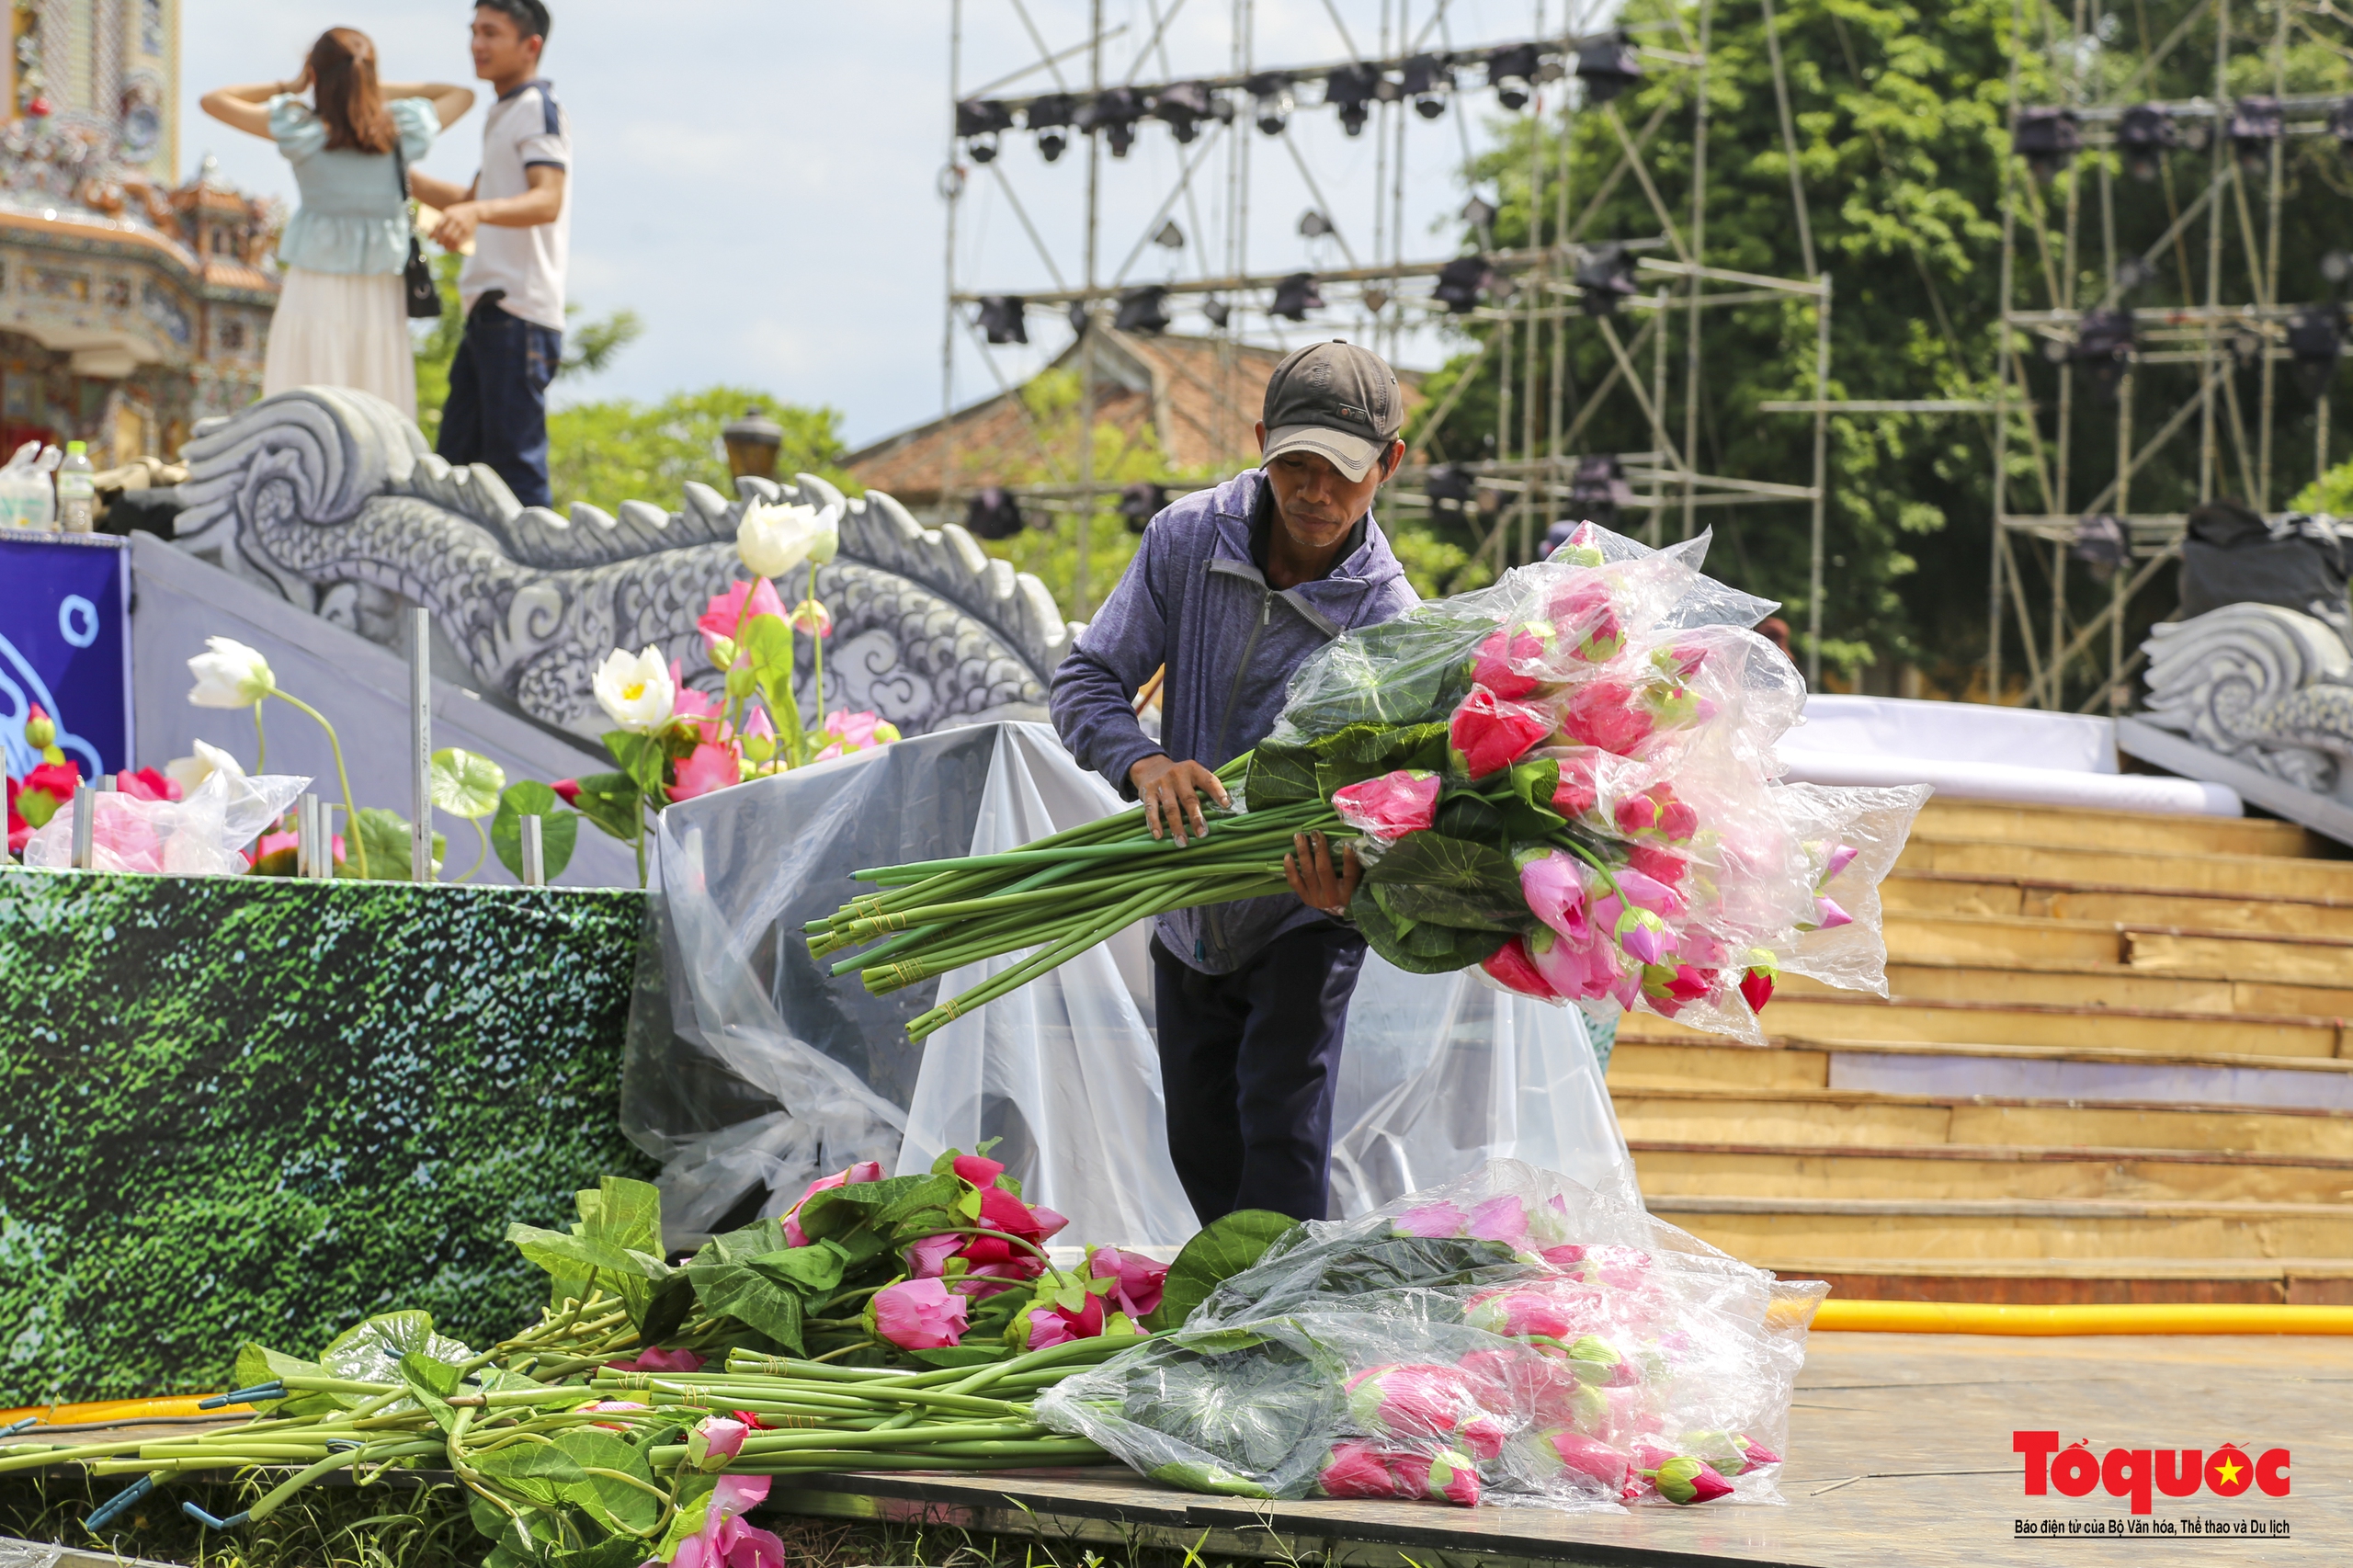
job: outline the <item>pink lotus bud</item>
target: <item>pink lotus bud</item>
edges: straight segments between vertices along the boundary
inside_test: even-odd
[[[1538,1441],[1557,1460],[1563,1475],[1584,1477],[1598,1483],[1607,1495],[1614,1498],[1621,1493],[1634,1473],[1627,1456],[1600,1440],[1563,1427],[1540,1433]]]
[[[1621,911],[1615,925],[1613,934],[1621,949],[1634,960],[1646,966],[1658,965],[1673,952],[1675,944],[1673,934],[1659,916],[1648,909],[1637,907]]]
[[[1570,1365],[1581,1381],[1596,1387],[1628,1387],[1641,1381],[1639,1369],[1613,1346],[1597,1335],[1586,1334],[1568,1346]]]
[[[818,637],[828,636],[833,629],[833,619],[827,607],[812,597],[794,606],[788,621],[794,631]]]
[[[1082,1339],[1101,1337],[1107,1323],[1102,1296],[1089,1290],[1077,1309],[1068,1309],[1052,1301],[1023,1311],[1017,1322],[1021,1349],[1033,1350]]]
[[[1500,628],[1482,642],[1472,664],[1472,681],[1509,701],[1534,692],[1542,682],[1528,666],[1540,665],[1550,647],[1552,627],[1538,621],[1516,632]],[[1542,627],[1540,635],[1533,628]]]
[[[1529,1223],[1525,1206],[1517,1196],[1504,1194],[1483,1200],[1474,1206],[1466,1220],[1465,1234],[1471,1238],[1501,1242],[1518,1251],[1528,1240]]]
[[[967,1302],[963,1297],[953,1293],[938,1278],[909,1278],[886,1288],[870,1298],[867,1313],[875,1335],[902,1349],[940,1348],[957,1346],[967,1324]]]
[[[1370,1442],[1350,1439],[1336,1443],[1317,1480],[1318,1490],[1328,1498],[1386,1499],[1407,1495],[1389,1467],[1383,1450]]]
[[[1839,875],[1859,855],[1859,848],[1842,844],[1836,846],[1830,854],[1820,885],[1825,885]]]
[[[1534,1288],[1515,1287],[1485,1292],[1472,1298],[1464,1310],[1464,1321],[1468,1325],[1507,1337],[1540,1336],[1565,1341],[1585,1331],[1591,1319],[1591,1299]]]
[[[1628,851],[1628,864],[1633,870],[1649,878],[1679,899],[1680,895],[1674,893],[1688,872],[1689,860],[1671,850],[1650,843],[1631,845]]]
[[[1520,872],[1522,896],[1532,913],[1548,926],[1570,941],[1580,942],[1590,938],[1591,927],[1587,910],[1590,872],[1585,862],[1565,851],[1554,850],[1522,866]]]
[[[1475,781],[1508,767],[1545,737],[1552,727],[1548,718],[1537,709],[1502,700],[1486,688],[1475,686],[1454,712],[1449,723],[1449,744],[1468,776]]]
[[[922,1238],[908,1247],[904,1255],[906,1270],[911,1278],[939,1278],[945,1274],[948,1260],[956,1256],[968,1239],[957,1233],[943,1233]]]
[[[1568,539],[1547,558],[1553,563],[1582,567],[1598,567],[1604,563],[1600,544],[1600,531],[1591,521],[1580,522]]]
[[[1573,644],[1574,657],[1585,664],[1602,664],[1616,656],[1624,648],[1625,633],[1609,585],[1597,577],[1583,577],[1553,594],[1547,609],[1561,634]]]
[[[742,1421],[718,1416],[707,1416],[688,1433],[687,1442],[687,1460],[698,1470],[715,1471],[722,1469],[737,1456],[750,1427]]]
[[[788,1247],[799,1247],[808,1244],[808,1239],[798,1225],[797,1217],[801,1208],[813,1194],[847,1185],[858,1185],[883,1179],[880,1162],[870,1160],[857,1163],[842,1171],[813,1181],[784,1218],[783,1226]]]
[[[979,1154],[960,1154],[952,1160],[953,1174],[979,1188],[994,1187],[997,1177],[1006,1169],[1005,1165]]]
[[[1697,674],[1708,658],[1708,650],[1703,646],[1693,644],[1677,644],[1655,648],[1650,656],[1653,665],[1670,679],[1679,684]]]
[[[668,1350],[656,1346],[643,1349],[634,1358],[608,1360],[605,1366],[618,1370],[653,1372],[691,1372],[700,1369],[704,1359],[691,1350]]]
[[[1530,958],[1524,938],[1515,935],[1480,966],[1490,977],[1514,992],[1549,1001],[1561,1000],[1560,996],[1538,971]]]
[[[1825,896],[1817,896],[1814,901],[1817,915],[1816,928],[1828,930],[1852,923],[1852,917],[1835,901]]]
[[[1562,816],[1574,821],[1592,810],[1597,802],[1598,788],[1596,778],[1597,757],[1592,751],[1580,749],[1561,756],[1558,761],[1558,780],[1551,800],[1552,808]]]
[[[1740,994],[1753,1012],[1761,1013],[1773,994],[1776,976],[1770,968],[1751,967],[1744,974],[1739,985]]]
[[[1461,1235],[1466,1217],[1463,1211],[1452,1203],[1441,1200],[1404,1210],[1392,1222],[1392,1233],[1400,1236],[1450,1238]]]
[[[1392,1456],[1391,1464],[1410,1495],[1434,1501],[1444,1501],[1466,1507],[1478,1506],[1481,1495],[1481,1483],[1473,1461],[1465,1454],[1449,1449],[1427,1456],[1416,1453],[1402,1453]]]
[[[1135,1252],[1113,1247],[1097,1247],[1089,1252],[1088,1267],[1091,1278],[1111,1278],[1119,1280],[1111,1293],[1119,1309],[1132,1320],[1140,1320],[1161,1304],[1169,1267]]]
[[[1621,756],[1631,756],[1656,728],[1653,717],[1637,699],[1634,688],[1620,681],[1596,680],[1580,687],[1569,701],[1561,730],[1571,741]]]
[[[1432,826],[1442,783],[1434,771],[1398,770],[1336,790],[1330,800],[1342,822],[1385,844]]]

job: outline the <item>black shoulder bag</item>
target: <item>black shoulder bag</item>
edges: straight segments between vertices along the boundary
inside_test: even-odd
[[[443,301],[437,280],[423,255],[415,231],[414,207],[410,200],[409,181],[397,129],[392,150],[399,187],[404,199],[403,211],[407,220],[408,253],[404,277],[406,315],[410,318],[438,318],[443,312]]]

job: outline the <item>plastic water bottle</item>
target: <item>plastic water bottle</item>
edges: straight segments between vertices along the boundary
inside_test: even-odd
[[[93,531],[95,495],[92,465],[86,454],[86,443],[80,441],[70,441],[56,474],[57,511],[63,531],[86,534]]]
[[[23,443],[0,470],[0,532],[29,527],[29,492],[39,482],[32,466],[43,445],[36,439]]]

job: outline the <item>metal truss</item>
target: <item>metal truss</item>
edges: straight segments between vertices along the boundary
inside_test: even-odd
[[[1771,0],[1762,1],[1804,278],[1760,277],[1706,265],[1706,76],[1716,0],[1703,0],[1637,39],[1601,28],[1616,7],[1607,0],[1570,0],[1558,11],[1533,0],[1522,55],[1501,63],[1524,74],[1506,83],[1547,114],[1573,78],[1588,84],[1554,134],[1533,138],[1528,179],[1534,192],[1552,175],[1552,211],[1534,213],[1530,243],[1516,250],[1484,246],[1477,307],[1447,319],[1490,324],[1474,362],[1423,425],[1434,430],[1491,361],[1500,394],[1491,458],[1438,466],[1412,451],[1387,504],[1410,509],[1431,506],[1425,484],[1440,466],[1493,499],[1475,553],[1497,569],[1534,557],[1545,528],[1569,504],[1586,427],[1602,408],[1630,399],[1649,434],[1648,450],[1613,453],[1649,540],[1691,536],[1707,509],[1734,505],[1809,505],[1813,551],[1808,675],[1818,676],[1828,385],[1829,278],[1816,268]],[[1348,308],[1393,359],[1404,338],[1445,310],[1423,288],[1463,257],[1408,256],[1408,132],[1430,69],[1497,77],[1498,47],[1457,48],[1447,0],[1356,0],[1359,27],[1379,47],[1360,51],[1336,0],[1324,3],[1349,58],[1304,66],[1268,65],[1256,59],[1256,0],[1231,0],[1229,70],[1178,80],[1160,43],[1184,0],[1144,0],[1153,32],[1122,75],[1107,57],[1101,0],[1091,6],[1092,33],[1075,47],[1051,48],[1021,0],[1006,0],[1006,24],[1024,29],[1037,59],[958,100],[963,107],[947,175],[949,273],[943,335],[941,522],[958,516],[953,366],[960,338],[986,348],[977,309],[1076,311],[1099,326],[1141,286],[1171,299],[1214,299],[1224,310],[1215,334],[1223,348],[1280,341],[1270,308],[1309,264],[1252,265],[1248,241],[1253,158],[1276,156],[1296,170],[1347,266],[1311,269],[1332,306]],[[1813,402],[1786,408],[1814,419],[1810,475],[1718,476],[1695,465],[1710,312],[1773,298],[1811,301],[1817,323]],[[1082,265],[1074,278],[1057,264],[1017,188],[1029,178],[1069,177],[1067,166],[1015,178],[995,147],[1017,116],[1049,121],[1116,90],[1105,122],[1081,109],[1064,134],[1086,165]],[[1107,267],[1100,197],[1113,127],[1120,137],[1181,132],[1181,170],[1156,210]],[[1028,237],[1040,268],[1029,288],[991,278],[986,288],[954,278],[958,199],[974,178],[989,181]],[[1075,616],[1092,608],[1086,568],[1089,521],[1100,491],[1092,440],[1080,440],[1074,464],[1044,461],[1045,483],[1008,487],[1025,503],[1075,514],[1079,553]],[[1629,294],[1591,301],[1574,275],[1605,250],[1586,234],[1608,199],[1631,180],[1658,224],[1654,235],[1615,242]],[[1193,277],[1140,286],[1135,271],[1157,230],[1182,209],[1198,236],[1204,205],[1224,217],[1225,256]],[[1288,121],[1315,112],[1354,114],[1376,151],[1370,190],[1321,176]],[[1692,86],[1631,125],[1589,73],[1612,47],[1626,50],[1643,73],[1688,73]],[[1677,209],[1651,168],[1648,151],[1669,116],[1688,113],[1695,176]],[[1570,132],[1587,115],[1608,125],[1610,164],[1578,213],[1569,210]],[[1569,345],[1577,333],[1598,335],[1611,357],[1602,382],[1571,398],[1563,373]],[[1466,118],[1477,82],[1435,86],[1466,166],[1473,157]],[[1078,336],[1079,430],[1091,429],[1097,393],[1093,330]],[[1245,434],[1257,412],[1243,406],[1236,355],[1220,359],[1224,413]],[[1369,208],[1375,216],[1369,235],[1339,221]],[[957,0],[953,47],[961,52],[967,11]],[[1275,135],[1252,129],[1262,113],[1286,121]],[[1304,102],[1302,89],[1321,78],[1324,103]],[[1051,447],[1032,423],[1039,453]]]
[[[2009,155],[2003,173],[2000,339],[1995,381],[1987,690],[2002,702],[2006,633],[2023,653],[2026,706],[2116,713],[2126,708],[2143,657],[2124,645],[2136,602],[2180,552],[2190,506],[2231,496],[2269,516],[2302,485],[2303,461],[2278,446],[2280,425],[2299,411],[2283,405],[2280,369],[2301,368],[2318,386],[2312,473],[2327,468],[2328,396],[2343,321],[2336,301],[2304,306],[2280,299],[2281,233],[2287,150],[2301,138],[2353,139],[2353,99],[2287,93],[2290,51],[2307,43],[2340,59],[2353,53],[2353,26],[2326,0],[2199,0],[2154,21],[2170,28],[2145,49],[2121,46],[2132,14],[2014,0]],[[2212,88],[2196,98],[2158,100],[2146,96],[2160,73],[2188,68]],[[2106,596],[2070,594],[2070,560],[2108,568]],[[2019,83],[2029,65],[2057,91],[2029,104]],[[2133,175],[2162,192],[2162,220],[2148,199],[2124,203]]]

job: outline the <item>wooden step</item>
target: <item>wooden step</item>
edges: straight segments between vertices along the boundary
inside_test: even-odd
[[[1736,1192],[1760,1198],[1818,1198],[2228,1200],[2280,1203],[2353,1203],[2353,1160],[2225,1152],[2087,1147],[2018,1147],[1972,1144],[1856,1145],[1688,1142],[1629,1138],[1645,1199]]]
[[[2323,840],[2296,824],[2259,818],[2229,818],[2029,805],[1936,798],[1929,801],[1917,818],[1917,830],[1942,837],[1984,839],[2053,846],[2080,846],[2149,852],[2316,858],[2329,853]]]
[[[2327,1018],[2353,1017],[2353,972],[2339,973],[2337,986],[2291,985],[2143,971],[2117,963],[1996,967],[1946,961],[1889,963],[1885,973],[1894,1006],[1913,1001],[1953,1001],[2158,1010],[2188,1013],[2293,1015]],[[1773,1007],[1799,996],[1851,996],[1859,994],[1792,973],[1776,992]]]
[[[2121,966],[2136,971],[2188,977],[2353,989],[2353,937],[2225,931],[2032,917],[1890,910],[1882,920],[1890,962],[1980,964],[2022,970],[2072,971],[2092,966]]]
[[[2271,1260],[2142,1258],[2075,1260],[1893,1260],[1858,1269],[1847,1260],[1776,1259],[1769,1265],[1786,1278],[1821,1278],[1831,1285],[1835,1295],[1848,1299],[2024,1304],[2207,1303],[2353,1305],[2353,1257]]]
[[[2339,1056],[2346,1029],[2335,1017],[2237,1014],[2177,1009],[1932,998],[1900,998],[1890,1002],[1844,992],[1794,993],[1775,996],[1763,1017],[1770,1037],[1831,1044],[1846,1039],[1961,1044],[1976,1043],[2097,1048],[2278,1057],[2330,1058]],[[1619,1039],[1699,1044],[1711,1036],[1647,1014],[1630,1014],[1621,1021]]]
[[[1764,1090],[1665,1087],[1613,1088],[1612,1097],[1623,1135],[1631,1142],[1691,1144],[1769,1144],[1788,1148],[1901,1149],[1941,1146],[2025,1149],[2123,1148],[2245,1154],[2325,1163],[2353,1158],[2353,1114],[2333,1111],[2130,1102],[2092,1105],[2063,1101],[1893,1095],[1824,1088]]]
[[[1768,1257],[1844,1261],[1849,1268],[1892,1260],[2171,1257],[2191,1259],[2353,1256],[2353,1205],[2176,1200],[1956,1199],[1791,1199],[1718,1195],[1644,1195],[1649,1210],[1735,1256],[1772,1268]]]
[[[2127,888],[2079,885],[2032,876],[2008,877],[1909,869],[1900,867],[1880,884],[1883,910],[1919,915],[1950,914],[2026,917],[2219,932],[2325,937],[2353,941],[2353,908],[2320,901],[2250,898],[2229,894],[2162,893]]]
[[[2224,894],[2257,900],[2291,899],[2353,904],[2353,862],[2277,857],[2154,853],[2081,846],[2026,845],[1990,839],[1945,838],[1915,830],[1899,858],[1897,866],[1907,870],[1957,873],[1988,879],[2029,879],[2069,884],[2173,893]]]
[[[2269,938],[2176,928],[2126,928],[2120,932],[2123,962],[2138,971],[2207,976],[2226,974],[2236,980],[2318,986],[2353,986],[2353,939],[2282,934]]]

